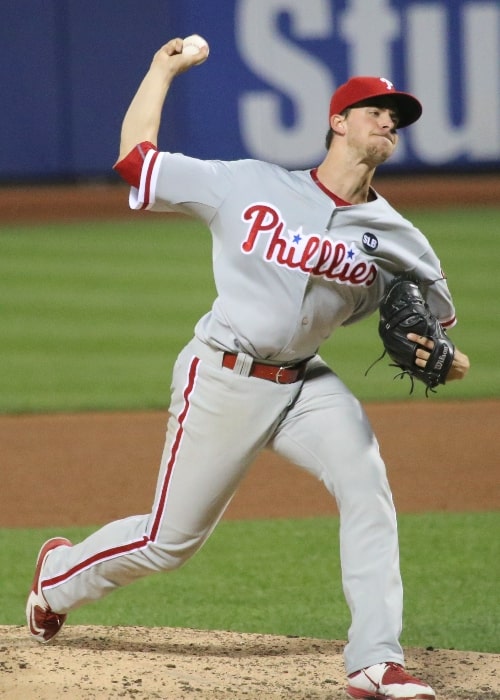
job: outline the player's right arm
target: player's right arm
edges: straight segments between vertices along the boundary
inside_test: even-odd
[[[122,124],[119,154],[115,167],[129,155],[137,145],[146,141],[156,148],[161,120],[162,111],[166,96],[173,80],[177,75],[202,62],[206,59],[208,52],[206,47],[200,49],[197,55],[182,54],[183,39],[176,38],[171,40],[157,51],[154,56],[149,69],[142,81],[126,113]]]

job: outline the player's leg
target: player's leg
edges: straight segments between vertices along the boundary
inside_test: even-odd
[[[375,663],[393,661],[402,664],[403,656],[399,641],[402,616],[402,587],[399,568],[399,555],[396,516],[383,462],[379,453],[378,445],[364,411],[359,402],[331,370],[318,359],[312,361],[300,395],[281,425],[271,445],[276,451],[317,476],[336,499],[340,515],[340,546],[343,588],[352,617],[348,644],[345,651],[346,670],[350,673]]]
[[[269,439],[284,411],[299,390],[298,385],[279,386],[270,382],[240,376],[220,366],[220,355],[196,343],[182,352],[175,366],[170,418],[152,514],[135,516],[108,524],[79,544],[54,550],[47,559],[43,574],[42,591],[52,610],[64,613],[148,574],[177,568],[196,552],[212,531],[232,497],[249,464]]]

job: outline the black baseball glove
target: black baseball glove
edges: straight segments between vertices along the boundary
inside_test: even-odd
[[[454,358],[455,348],[438,321],[433,315],[424,299],[421,288],[422,284],[407,276],[403,275],[394,278],[388,286],[379,307],[380,315],[378,330],[387,354],[402,371],[399,376],[410,376],[413,390],[413,379],[418,379],[426,385],[426,392],[433,389],[439,384],[444,384]],[[420,346],[406,337],[409,332],[432,339],[434,346],[423,369],[415,364],[417,350]]]

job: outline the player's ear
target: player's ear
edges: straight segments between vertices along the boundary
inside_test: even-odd
[[[333,114],[330,119],[330,125],[335,134],[344,135],[346,130],[345,121],[345,117],[338,114]]]

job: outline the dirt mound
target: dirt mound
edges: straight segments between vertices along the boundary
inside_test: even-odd
[[[98,700],[112,698],[171,698],[175,700],[235,700],[335,700],[346,697],[341,642],[289,637],[165,628],[103,627],[68,626],[54,644],[43,646],[29,639],[22,627],[0,627],[0,696],[17,700],[50,700],[61,696],[77,700]],[[441,700],[500,700],[500,655],[434,650],[406,649],[407,671],[430,682]]]

